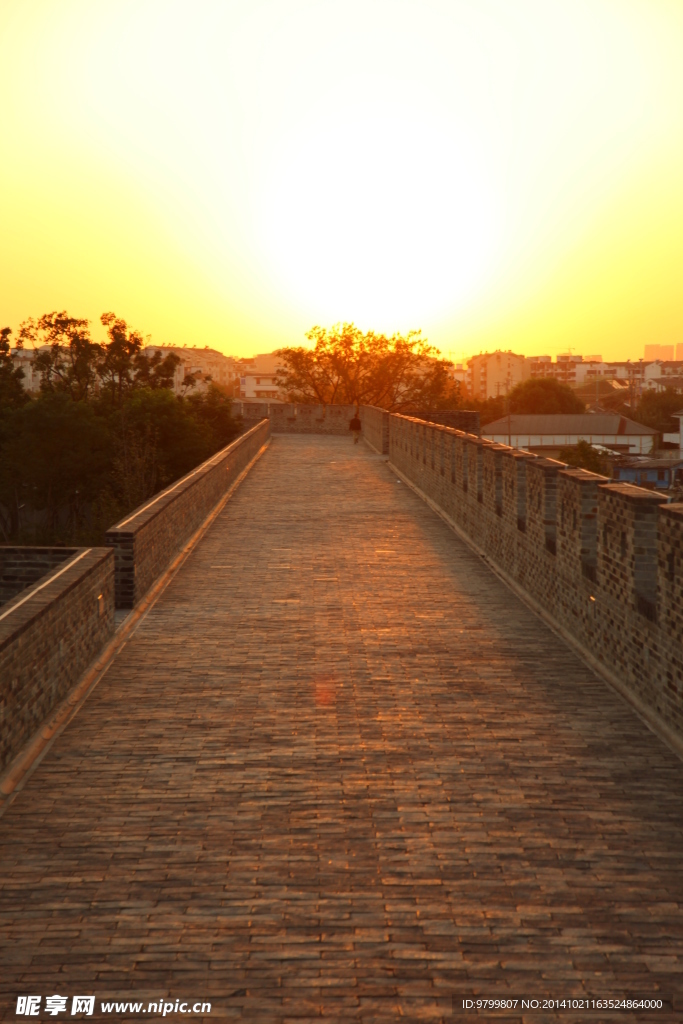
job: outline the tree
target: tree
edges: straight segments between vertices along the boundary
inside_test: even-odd
[[[24,373],[23,369],[14,366],[11,352],[10,341],[11,330],[8,326],[0,330],[0,415],[19,407],[29,400],[22,384]],[[21,342],[17,347],[21,348]]]
[[[667,433],[673,433],[678,431],[678,421],[673,418],[673,414],[683,409],[683,395],[668,387],[664,392],[657,392],[649,390],[644,391],[636,409],[632,414],[632,418],[636,421],[657,430],[660,434]]]
[[[139,333],[128,328],[127,322],[111,312],[103,314],[100,318],[102,324],[107,327],[109,343],[104,346],[103,356],[100,362],[99,371],[103,383],[113,405],[121,406],[124,394],[133,387],[134,379],[134,359],[142,351],[143,339]]]
[[[449,374],[450,363],[437,357],[437,351],[415,330],[404,336],[396,333],[390,337],[372,332],[363,333],[353,323],[342,323],[328,329],[315,326],[305,337],[314,344],[313,349],[298,347],[280,349],[278,353],[285,366],[277,374],[278,385],[291,402],[354,405],[368,404],[395,411],[442,408],[445,401],[458,402],[459,392]]]
[[[18,530],[18,510],[23,505],[44,513],[43,541],[52,543],[62,541],[68,537],[77,537],[83,525],[86,509],[101,487],[111,459],[110,439],[105,424],[88,402],[73,402],[65,392],[45,392],[21,408],[14,417],[12,435],[2,447],[2,502],[12,510],[13,527]]]
[[[584,440],[579,440],[576,446],[562,449],[559,454],[559,460],[574,468],[582,468],[597,474],[607,475],[607,464],[597,449]]]
[[[170,389],[173,385],[175,370],[180,361],[179,357],[171,352],[164,356],[159,350],[150,357],[144,352],[142,335],[129,327],[125,321],[111,312],[100,316],[101,323],[107,327],[109,342],[102,347],[102,355],[98,365],[98,371],[107,395],[112,405],[121,407],[125,395],[134,389]]]
[[[551,378],[539,378],[525,381],[515,386],[509,394],[509,411],[514,414],[575,414],[585,412],[585,405],[574,393],[568,385]]]
[[[41,392],[66,392],[74,401],[84,400],[96,389],[98,376],[98,363],[101,353],[101,346],[93,342],[89,333],[89,321],[82,319],[71,318],[66,311],[48,313],[37,319],[31,318],[20,325],[19,338],[22,343],[30,342],[35,350],[34,366],[41,374]]]
[[[224,447],[234,440],[239,431],[238,425],[232,417],[230,397],[227,393],[227,389],[212,383],[205,392],[192,394],[185,400],[190,411],[195,420],[206,425],[211,432],[211,445],[214,450]]]
[[[164,355],[158,350],[149,357],[143,349],[135,355],[133,362],[134,375],[133,384],[134,388],[165,389],[173,389],[175,370],[180,361],[180,357],[173,353],[168,353]]]

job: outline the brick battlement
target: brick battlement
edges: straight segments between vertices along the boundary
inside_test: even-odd
[[[495,566],[618,682],[644,712],[661,723],[673,738],[683,738],[683,504],[666,505],[664,497],[629,484],[609,483],[607,478],[443,426],[376,410],[363,410],[366,435],[372,446],[388,455],[393,466],[420,489]]]

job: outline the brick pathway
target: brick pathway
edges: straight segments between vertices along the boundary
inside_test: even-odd
[[[631,996],[677,999],[678,1012],[562,1015],[561,1020],[683,1020],[683,766],[610,690],[534,617],[389,469],[383,459],[343,438],[277,437],[0,822],[0,937],[3,944],[0,1002],[12,1020],[17,994],[88,994],[123,999],[208,999],[212,1017],[269,1022],[320,1018],[339,1021],[446,1020],[468,995],[548,998]],[[551,1019],[519,1011],[498,1020]]]

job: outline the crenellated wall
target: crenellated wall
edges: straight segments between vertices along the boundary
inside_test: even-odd
[[[389,454],[389,422],[390,414],[382,409],[368,406],[361,406],[359,413],[364,439],[380,454]]]
[[[232,404],[232,411],[237,416],[241,416],[247,429],[264,418],[269,418],[272,433],[334,434],[350,436],[350,421],[355,415],[355,406],[270,402],[263,402],[235,400]]]
[[[666,505],[664,496],[626,484],[610,483],[607,478],[440,425],[394,414],[388,416],[388,452],[391,464],[422,491],[493,564],[592,659],[650,720],[679,745],[683,737],[683,504]],[[365,411],[364,427],[373,431],[371,442],[376,449],[377,417],[370,419]]]

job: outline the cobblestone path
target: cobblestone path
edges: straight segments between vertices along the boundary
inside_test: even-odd
[[[670,1006],[657,1013],[562,1012],[561,1020],[683,1020],[683,766],[615,694],[517,600],[388,467],[385,460],[343,438],[277,437],[0,821],[1,998],[4,1016],[14,1019],[17,994],[90,994],[120,1000],[210,1000],[207,1019],[380,1021],[463,1020],[462,1000],[469,997],[552,998],[660,997]],[[548,1014],[521,1011],[509,1015],[481,1014],[487,1020],[549,1020]],[[127,1010],[106,1019],[147,1019]]]

